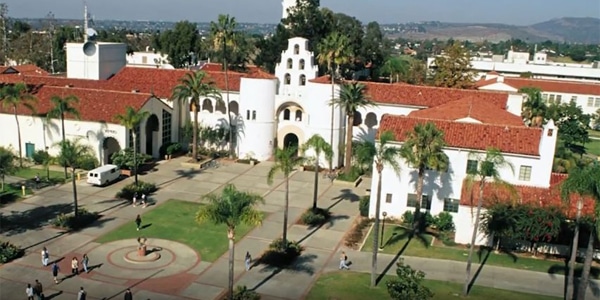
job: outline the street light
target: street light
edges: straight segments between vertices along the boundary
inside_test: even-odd
[[[380,245],[379,249],[382,250],[383,248],[384,231],[385,225],[385,221],[387,214],[387,212],[383,211],[385,212],[382,212],[383,219],[382,222],[381,237],[380,241]]]

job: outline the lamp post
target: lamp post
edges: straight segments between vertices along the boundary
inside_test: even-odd
[[[385,221],[387,214],[387,212],[383,211],[385,212],[382,212],[383,219],[382,220],[382,227],[381,232],[380,245],[379,250],[383,250],[384,241],[383,243],[384,235]]]

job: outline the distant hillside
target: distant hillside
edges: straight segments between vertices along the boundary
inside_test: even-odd
[[[424,22],[393,25],[386,25],[388,34],[393,36],[417,39],[431,39],[435,38],[445,40],[451,38],[462,40],[481,41],[486,40],[494,42],[510,39],[512,38],[524,40],[530,42],[540,42],[548,40],[573,43],[600,44],[600,19],[596,18],[560,18],[528,26],[520,26],[501,24]]]

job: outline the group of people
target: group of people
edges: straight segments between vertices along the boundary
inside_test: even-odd
[[[37,300],[42,300],[44,296],[43,295],[43,286],[36,278],[34,286],[30,285],[32,284],[27,284],[26,293],[28,300],[33,300],[37,297]]]
[[[77,257],[73,257],[71,261],[71,272],[74,276],[79,274],[79,261]],[[41,257],[43,266],[49,266],[49,250],[44,246],[41,252]],[[55,283],[59,284],[58,276],[60,269],[56,261],[52,263],[51,270]],[[89,273],[89,258],[87,254],[83,254],[81,261],[81,265],[83,266],[83,270],[87,273]]]
[[[146,194],[144,193],[142,193],[141,198],[141,202],[142,208],[145,208],[147,205],[146,198]],[[132,199],[133,207],[136,207],[138,198],[138,194],[139,193],[135,192]]]

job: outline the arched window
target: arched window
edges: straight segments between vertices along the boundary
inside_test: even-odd
[[[300,110],[296,110],[295,113],[295,121],[300,122],[302,121],[302,111]]]
[[[306,77],[303,73],[302,75],[300,75],[299,81],[299,85],[302,86],[304,86],[306,83]]]
[[[297,54],[295,55],[299,54],[299,52],[300,48],[298,44],[297,43],[294,47],[294,54]]]
[[[300,70],[304,70],[305,66],[305,62],[304,59],[300,59],[299,64],[299,68]]]
[[[293,61],[290,57],[287,61],[287,69],[292,69],[293,65]]]
[[[283,119],[286,120],[290,120],[290,111],[289,109],[285,109],[283,112]]]
[[[209,99],[207,98],[203,100],[202,106],[202,110],[205,110],[209,112],[210,113],[212,113],[214,109],[213,108],[212,101]]]
[[[291,79],[291,78],[290,74],[285,74],[284,79],[284,85],[290,85]]]

